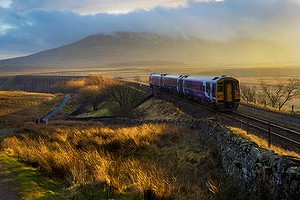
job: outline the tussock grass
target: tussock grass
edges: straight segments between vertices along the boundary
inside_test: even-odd
[[[284,156],[289,156],[294,157],[300,159],[300,154],[296,152],[287,150],[281,147],[271,144],[269,148],[268,145],[268,141],[265,139],[256,135],[249,133],[248,135],[247,132],[239,128],[233,127],[229,126],[231,127],[228,127],[232,132],[241,137],[254,142],[260,146],[261,147],[265,149],[273,150],[274,151],[278,154]]]
[[[0,128],[13,127],[17,126],[25,122],[29,122],[33,119],[39,117],[46,114],[56,106],[57,106],[64,97],[51,94],[40,93],[18,92],[4,91],[0,91]]]
[[[184,127],[156,124],[145,124],[124,127],[118,126],[103,126],[99,123],[65,122],[55,122],[43,127],[39,126],[26,126],[13,135],[3,140],[1,148],[17,157],[21,160],[36,166],[45,171],[64,179],[75,192],[75,197],[81,198],[88,198],[88,194],[92,194],[99,198],[103,195],[109,198],[133,197],[141,200],[145,195],[163,199],[206,199],[217,198],[223,195],[230,195],[224,191],[229,191],[224,184],[224,179],[222,175],[216,145],[202,134]],[[80,188],[92,186],[92,191],[83,193]],[[98,194],[94,192],[100,188],[105,191]]]

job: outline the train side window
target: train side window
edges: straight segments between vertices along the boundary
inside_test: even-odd
[[[205,92],[205,86],[201,85],[199,86],[199,90],[203,92],[204,90]]]
[[[217,87],[217,92],[222,92],[223,90],[223,84],[218,84]]]
[[[216,85],[214,83],[212,86],[212,96],[215,97],[216,97],[216,91],[215,93],[216,89]]]
[[[235,83],[235,91],[239,91],[239,87],[238,83]]]
[[[210,93],[210,83],[206,83],[206,92],[209,93]]]

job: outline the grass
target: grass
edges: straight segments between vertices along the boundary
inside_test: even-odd
[[[276,152],[278,154],[284,156],[289,156],[294,157],[300,159],[300,154],[296,152],[287,150],[281,147],[271,144],[269,148],[268,145],[268,141],[260,137],[250,133],[248,135],[247,132],[239,128],[233,127],[229,126],[231,127],[228,127],[233,133],[241,137],[254,142],[264,149],[272,150]]]
[[[280,109],[282,110],[280,110],[276,107],[274,107],[267,105],[266,106],[262,104],[249,102],[243,101],[241,102],[247,104],[254,106],[265,109],[273,111],[280,113],[291,114],[300,115],[300,111],[297,107],[293,108],[295,109],[293,113],[292,110],[291,105],[290,108],[286,108],[288,107],[287,105]],[[299,108],[299,103],[295,104],[298,105]]]
[[[45,174],[39,171],[35,168],[31,167],[19,162],[16,158],[9,156],[8,153],[0,152],[0,161],[2,165],[3,165],[5,169],[5,173],[9,175],[12,179],[12,180],[18,187],[17,191],[19,196],[21,196],[23,200],[40,199],[67,199],[68,195],[67,191],[62,191],[61,189],[63,184],[49,177]]]
[[[42,128],[38,126],[26,126],[13,135],[4,139],[1,145],[2,149],[10,153],[24,162],[37,166],[44,171],[64,180],[72,192],[72,198],[83,199],[103,198],[118,199],[142,199],[146,195],[161,199],[216,199],[221,196],[228,197],[232,191],[236,190],[234,197],[238,198],[238,189],[226,179],[222,171],[215,144],[204,135],[188,128],[158,124],[144,124],[133,126],[104,126],[98,123],[68,122],[52,122]]]
[[[0,128],[15,127],[27,122],[31,122],[34,118],[41,117],[46,114],[57,106],[63,100],[64,96],[49,94],[40,93],[18,92],[4,91],[0,91]]]
[[[159,99],[155,98],[152,98],[138,107],[139,108],[135,110],[133,114],[134,115],[147,120],[164,119],[177,119],[179,118],[184,119],[188,119],[192,118],[189,116],[178,108],[172,103]]]

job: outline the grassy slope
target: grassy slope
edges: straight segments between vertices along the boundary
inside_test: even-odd
[[[39,93],[20,92],[0,91],[0,128],[3,128],[20,126],[29,122],[34,118],[42,116],[46,114],[59,104],[64,97],[63,95],[58,95]],[[0,163],[4,166],[6,174],[11,177],[18,187],[17,193],[24,199],[52,199],[63,198],[67,196],[66,192],[62,190],[62,184],[58,182],[37,170],[37,168],[31,167],[18,161],[18,159],[12,157],[7,153],[0,151]],[[1,143],[6,136],[2,135],[0,138]]]
[[[228,197],[235,186],[227,181],[224,177],[212,142],[194,131],[183,127],[176,127],[154,124],[146,124],[138,126],[104,126],[98,123],[62,122],[54,122],[44,126],[32,126],[26,125],[16,133],[4,139],[1,145],[2,149],[15,155],[22,161],[33,164],[43,170],[66,181],[73,198],[84,199],[104,198],[108,197],[114,199],[141,199],[146,192],[161,198],[171,198],[188,199],[200,197],[204,199],[217,198],[221,195]],[[179,117],[188,117],[173,105],[159,100],[151,100],[138,108],[135,112],[142,114],[142,118],[149,119],[155,119],[159,118],[168,119]]]
[[[27,122],[31,122],[35,118],[43,116],[56,107],[62,100],[65,96],[58,96],[50,94],[38,93],[20,92],[0,91],[0,128],[16,127]]]
[[[128,127],[120,126],[104,126],[98,123],[62,122],[55,122],[45,126],[25,126],[13,136],[7,138],[1,143],[2,148],[18,157],[22,161],[33,164],[43,170],[64,180],[67,184],[66,186],[52,180],[48,177],[32,168],[20,163],[14,158],[9,157],[4,153],[0,154],[1,162],[5,163],[9,173],[14,174],[18,183],[26,187],[21,186],[20,193],[29,200],[35,192],[43,198],[67,198],[66,192],[62,189],[68,185],[68,191],[72,193],[72,198],[83,199],[108,198],[117,199],[140,199],[145,191],[149,190],[157,196],[163,198],[177,198],[182,199],[201,198],[205,199],[216,198],[228,199],[239,197],[239,191],[232,193],[235,188],[234,182],[230,182],[223,176],[219,161],[214,149],[214,144],[202,135],[184,127],[173,127],[154,124]],[[141,114],[141,118],[148,119],[171,119],[179,117],[184,118],[190,117],[171,104],[158,99],[153,99],[140,106],[135,110],[137,116]],[[57,98],[45,94],[23,98],[13,92],[13,96],[16,100],[12,107],[20,109],[13,113],[24,113],[25,108],[44,108],[45,101],[52,101]],[[8,100],[1,96],[1,101],[6,102],[4,109],[10,106]],[[18,176],[22,177],[26,174],[30,175],[28,179],[18,179]],[[10,109],[6,109],[4,117],[10,115]],[[43,187],[39,184],[44,177]],[[65,114],[71,109],[66,107]],[[24,170],[25,174],[16,174]],[[40,99],[40,103],[33,102]],[[33,112],[41,112],[37,109]],[[61,119],[61,115],[56,119]]]
[[[19,162],[17,158],[11,157],[8,153],[0,151],[0,161],[4,168],[6,174],[10,177],[12,177],[12,181],[16,184],[17,188],[17,192],[20,197],[25,200],[38,199],[58,199],[67,198],[68,195],[67,192],[62,190],[63,184],[51,178],[44,173],[37,170],[37,168],[31,167],[23,163]]]
[[[210,184],[222,191],[223,176],[219,173],[221,169],[212,144],[208,139],[195,132],[184,127],[177,127],[154,124],[145,124],[137,126],[102,126],[97,123],[64,122],[64,123],[49,124],[42,129],[38,126],[24,127],[25,132],[21,130],[13,137],[5,139],[2,143],[2,148],[18,156],[21,160],[38,165],[43,170],[60,177],[67,181],[71,188],[76,188],[78,198],[89,198],[89,195],[101,197],[104,193],[98,192],[91,188],[108,188],[104,185],[109,185],[108,197],[117,199],[122,198],[133,198],[140,199],[145,191],[151,190],[153,194],[160,198],[174,198],[189,199],[198,197],[207,198],[215,197],[209,190],[211,186],[207,186]]]
[[[249,133],[248,135],[246,131],[239,128],[233,127],[228,127],[233,133],[248,140],[252,141],[259,145],[262,148],[275,151],[275,153],[276,153],[282,156],[290,156],[295,158],[300,159],[300,154],[296,152],[287,150],[279,146],[272,144],[268,148],[268,141],[265,139],[256,135]]]

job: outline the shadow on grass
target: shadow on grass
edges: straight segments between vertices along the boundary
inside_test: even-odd
[[[25,164],[21,163],[15,158],[11,157],[6,153],[0,151],[0,161],[3,165],[8,176],[12,177],[12,181],[17,184],[18,188],[17,190],[18,194],[21,198],[26,200],[33,199],[41,200],[48,199],[68,199],[69,194],[66,189],[66,185],[63,183],[53,179],[46,174],[41,172],[36,169],[32,167],[26,166]]]

